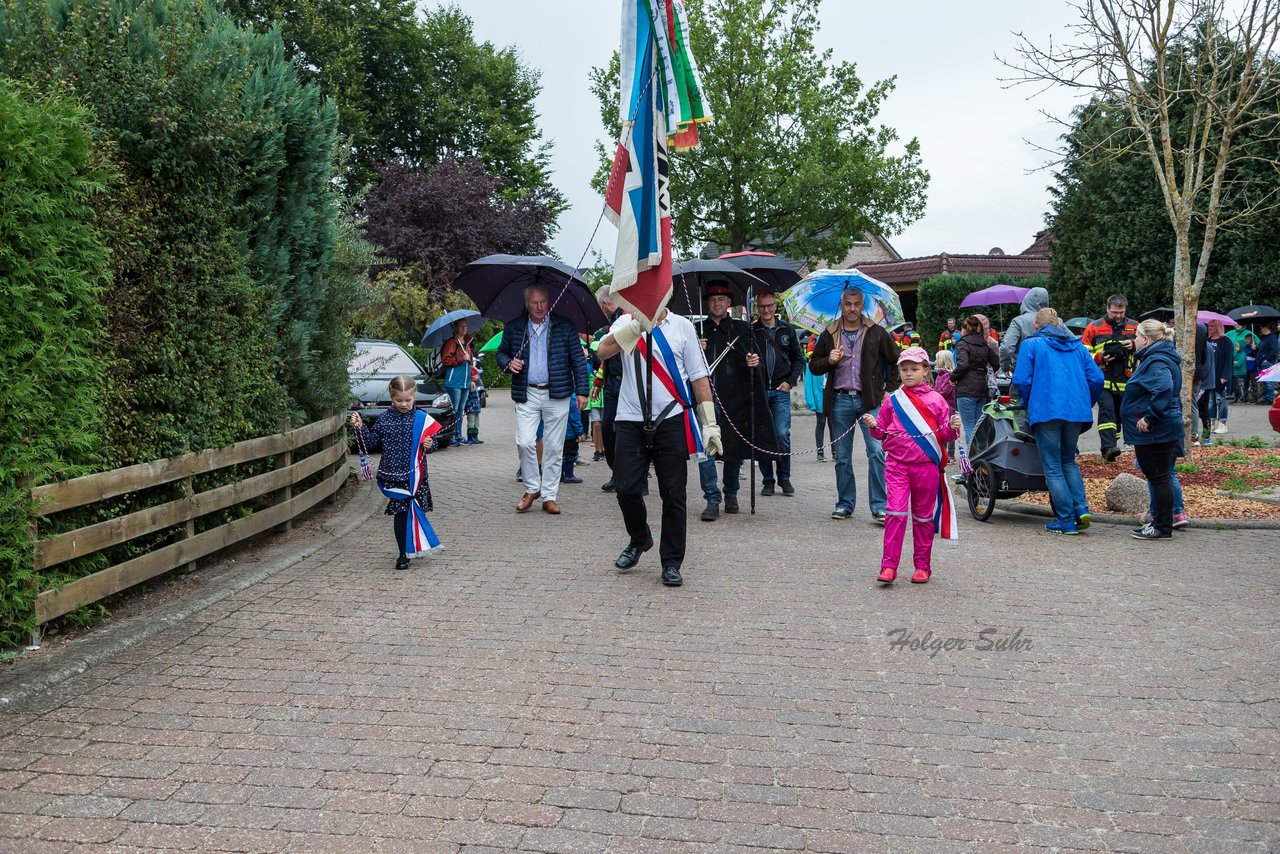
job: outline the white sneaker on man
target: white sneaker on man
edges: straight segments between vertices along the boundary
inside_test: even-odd
[[[1212,431],[1216,434],[1226,434],[1228,431],[1227,423],[1224,421],[1218,423],[1217,427]]]

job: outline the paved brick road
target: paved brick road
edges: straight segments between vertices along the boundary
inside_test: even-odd
[[[1148,547],[1105,525],[1075,539],[1051,539],[1036,520],[999,512],[987,526],[962,518],[962,545],[936,548],[934,582],[875,589],[880,533],[866,518],[831,522],[832,464],[797,463],[798,497],[761,499],[759,515],[692,523],[684,589],[663,589],[653,555],[621,577],[610,566],[624,541],[615,504],[599,494],[604,464],[584,468],[587,484],[562,490],[563,516],[517,515],[509,403],[497,395],[483,417],[487,444],[432,457],[437,525],[449,549],[394,573],[388,523],[378,514],[342,540],[0,715],[0,849],[25,852],[77,850],[375,851],[1013,851],[1017,850],[1266,851],[1280,847],[1276,533],[1196,531]],[[893,649],[895,628],[920,638],[961,640],[964,650]],[[366,489],[343,513],[365,513],[377,502]],[[980,635],[1010,648],[979,650]]]

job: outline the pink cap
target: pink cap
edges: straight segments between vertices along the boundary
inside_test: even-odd
[[[921,363],[928,365],[930,361],[928,354],[922,347],[914,346],[904,350],[899,357],[898,364],[905,362],[914,362]]]

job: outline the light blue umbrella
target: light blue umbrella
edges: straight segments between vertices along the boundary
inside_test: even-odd
[[[424,348],[434,349],[441,346],[445,340],[453,335],[453,324],[459,320],[467,320],[467,326],[468,334],[473,334],[482,327],[486,320],[478,311],[470,309],[462,309],[449,312],[442,316],[430,325],[424,334],[421,344]]]
[[[792,324],[819,333],[840,316],[840,303],[843,290],[855,287],[865,295],[864,314],[883,327],[890,328],[903,322],[904,316],[899,296],[887,285],[860,272],[855,268],[841,270],[821,269],[813,272],[785,292],[780,298],[788,319]]]

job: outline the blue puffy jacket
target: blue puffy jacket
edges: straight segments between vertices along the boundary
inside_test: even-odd
[[[1016,367],[1012,382],[1026,407],[1029,425],[1056,420],[1092,425],[1093,421],[1093,405],[1103,389],[1103,374],[1087,350],[1072,333],[1058,326],[1043,326],[1033,336],[1022,343],[1017,356]]]
[[[551,314],[548,336],[548,374],[549,398],[562,399],[574,394],[587,396],[589,392],[588,373],[582,344],[572,321],[560,315]],[[519,358],[526,363],[525,368],[512,379],[511,396],[514,403],[527,402],[529,352],[525,344],[530,317],[525,313],[504,327],[501,343],[495,355],[499,367],[505,371],[512,359]]]
[[[1151,343],[1137,353],[1137,367],[1127,383],[1121,406],[1122,432],[1126,442],[1133,445],[1180,441],[1183,437],[1183,420],[1180,397],[1182,380],[1181,357],[1170,340],[1166,339]],[[1148,432],[1139,432],[1137,421],[1145,416],[1149,427]]]

